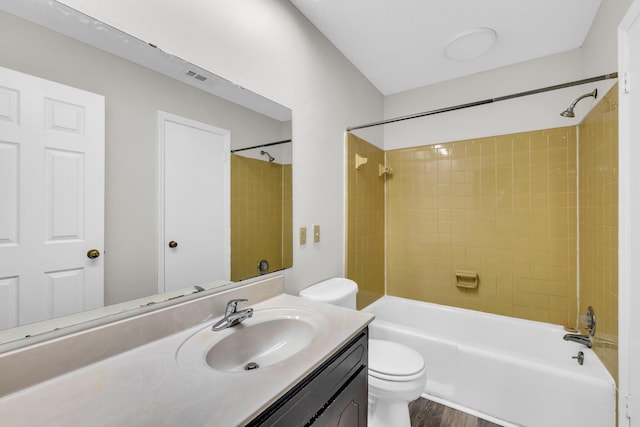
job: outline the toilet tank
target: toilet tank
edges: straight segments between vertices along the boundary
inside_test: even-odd
[[[300,291],[299,296],[306,299],[318,301],[340,306],[353,309],[356,309],[356,295],[358,291],[358,287],[356,283],[349,279],[345,278],[335,277],[315,284]]]

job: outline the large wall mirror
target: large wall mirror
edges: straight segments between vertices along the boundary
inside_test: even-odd
[[[168,297],[220,287],[292,266],[291,179],[291,110],[172,55],[52,0],[0,1],[0,6],[0,65],[5,73],[15,72],[98,95],[104,102],[104,193],[103,246],[80,248],[85,266],[103,265],[102,300],[85,308],[126,307],[130,300],[137,306],[151,296],[165,293]],[[23,290],[30,286],[6,265],[31,261],[9,255],[24,227],[37,227],[26,216],[32,208],[23,204],[17,187],[21,165],[18,145],[9,137],[0,139],[0,198],[0,206],[0,241],[0,344],[17,338],[8,332],[18,330],[18,336],[23,336],[24,324],[41,323],[49,318],[69,317],[82,302],[74,303],[74,298],[56,297],[58,289],[78,289],[85,285],[67,269],[48,276],[45,295]],[[47,165],[43,186],[75,188],[75,176],[90,172],[73,150],[59,149]],[[199,145],[198,138],[216,138],[224,148],[222,153],[210,152],[217,163],[203,163],[196,173],[195,161],[183,156],[185,140],[193,137],[196,143],[191,159],[205,159],[209,149]],[[46,119],[61,123],[63,128],[81,116],[75,102],[45,100],[53,106]],[[0,80],[0,125],[18,103],[13,83]],[[186,224],[194,235],[203,234],[207,228],[216,229],[217,237],[204,240],[221,248],[200,247],[186,257],[191,243],[189,235],[181,235]],[[17,300],[31,299],[49,307],[27,316]],[[45,209],[65,211],[76,196],[65,196]],[[212,199],[206,208],[203,201],[215,186],[221,198]],[[180,272],[180,268],[205,271],[204,275],[191,277]],[[187,266],[171,257],[176,253],[197,264]],[[64,240],[82,240],[63,236],[66,218],[58,227]],[[89,204],[89,196],[79,196],[80,203]],[[179,165],[169,171],[170,160]],[[64,303],[56,310],[56,298]],[[88,219],[77,228],[85,230]],[[21,258],[43,258],[34,254]]]

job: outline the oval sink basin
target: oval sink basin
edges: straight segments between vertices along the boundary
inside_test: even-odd
[[[193,335],[183,343],[178,352],[177,357],[179,363],[184,366],[205,366],[215,370],[226,372],[252,372],[282,362],[309,346],[323,324],[323,318],[315,313],[301,309],[275,308],[273,309],[255,310],[252,317],[233,327],[220,331],[212,331],[210,325]]]

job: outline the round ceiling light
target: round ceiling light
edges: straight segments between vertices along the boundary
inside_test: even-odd
[[[452,60],[463,61],[476,58],[488,52],[493,46],[498,36],[494,29],[481,27],[483,28],[474,28],[463,32],[452,38],[445,46],[445,55]]]

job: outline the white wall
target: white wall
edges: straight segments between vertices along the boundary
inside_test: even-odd
[[[617,71],[618,66],[617,57],[617,28],[626,12],[629,8],[632,2],[631,0],[602,0],[601,5],[582,47],[583,55],[583,75],[586,77],[594,75],[598,75]]]
[[[383,96],[286,0],[193,0],[186,2],[167,0],[110,0],[62,0],[65,4],[144,40],[284,105],[293,110],[293,200],[294,243],[300,226],[321,225],[321,242],[303,247],[294,244],[294,267],[286,273],[288,291],[293,293],[317,281],[344,273],[344,131],[347,126],[382,119]]]
[[[603,95],[616,81],[608,80],[600,82],[558,90],[411,120],[384,125],[384,146],[387,150],[419,145],[434,144],[466,139],[572,125],[576,125],[595,103],[593,97],[582,100],[575,109],[576,117],[570,120],[559,115],[566,108],[579,96],[596,88]],[[582,79],[582,53],[580,49],[571,51],[468,76],[385,97],[385,118],[391,118],[473,102],[486,100]]]

